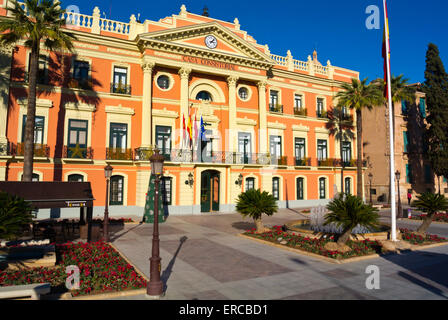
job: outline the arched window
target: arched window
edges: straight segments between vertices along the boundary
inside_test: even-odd
[[[326,178],[319,178],[319,198],[322,199],[326,199]]]
[[[110,180],[110,199],[109,204],[112,205],[123,205],[124,185],[124,178],[121,176],[112,176]]]
[[[297,200],[304,200],[304,178],[300,177],[296,179],[297,195]]]
[[[345,194],[351,194],[351,178],[347,177],[346,179],[345,177],[345,181],[344,190]]]
[[[272,193],[275,199],[278,200],[279,200],[279,194],[280,182],[280,178],[276,177],[275,176],[272,180]]]
[[[246,191],[247,191],[251,189],[255,189],[255,178],[251,177],[247,178],[246,179],[246,189],[245,187]]]
[[[212,97],[210,93],[207,91],[200,91],[196,96],[196,100],[208,101],[212,101]]]
[[[32,175],[32,181],[34,182],[38,182],[40,180],[40,176],[38,174],[34,173]],[[23,174],[22,172],[21,179],[19,180],[23,180]]]
[[[82,175],[78,174],[72,174],[68,176],[68,182],[82,182],[84,181],[84,177]]]

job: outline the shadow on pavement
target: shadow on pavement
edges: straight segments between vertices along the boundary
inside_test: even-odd
[[[173,267],[176,259],[184,242],[188,239],[186,236],[184,236],[179,239],[180,243],[176,251],[166,268],[163,272],[161,276],[161,281],[162,281],[164,285],[163,292],[166,292],[168,287],[167,284],[169,278],[172,272]]]
[[[427,290],[448,300],[448,277],[446,274],[446,267],[448,264],[448,255],[431,252],[420,251],[416,252],[411,251],[400,255],[387,255],[383,256],[384,259],[408,270],[411,273],[407,273],[402,271],[397,272],[398,276]],[[426,279],[445,287],[445,291],[419,279],[411,274],[412,273]],[[431,263],[425,263],[422,266],[422,262],[427,262],[431,259]]]

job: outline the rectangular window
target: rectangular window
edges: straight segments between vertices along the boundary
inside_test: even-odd
[[[316,111],[317,117],[323,117],[324,113],[324,99],[320,98],[318,98],[317,101],[317,106]]]
[[[248,190],[255,189],[255,178],[246,178],[246,191]]]
[[[421,115],[424,118],[426,118],[426,107],[425,100],[424,98],[420,98],[420,102],[419,107]]]
[[[68,136],[68,158],[86,158],[87,154],[87,148],[88,126],[88,120],[77,120],[69,119]]]
[[[304,178],[297,178],[297,200],[304,200]]]
[[[343,161],[345,166],[347,166],[350,164],[351,158],[351,142],[347,141],[344,141],[342,144],[342,161]]]
[[[295,94],[294,99],[294,106],[296,109],[301,110],[303,106],[302,95]]]
[[[110,141],[109,148],[116,149],[126,149],[127,147],[127,124],[115,123],[110,123]]]
[[[425,183],[432,183],[432,180],[431,169],[430,165],[425,165],[424,170]]]
[[[413,183],[412,180],[412,173],[411,166],[408,164],[406,164],[406,183]]]
[[[35,116],[34,137],[34,143],[37,144],[43,144],[44,128],[45,122],[45,118],[41,116]],[[26,124],[27,116],[25,115],[23,116],[22,127],[22,142],[25,142],[25,136]]]
[[[270,149],[271,159],[273,164],[277,163],[277,160],[281,158],[282,154],[281,149],[281,136],[270,136]]]
[[[119,67],[114,67],[114,71],[112,88],[112,92],[115,93],[119,93],[126,94],[128,93],[127,86],[127,74],[128,70],[127,68]]]
[[[170,156],[171,150],[171,127],[167,126],[156,126],[156,144],[158,149],[160,150],[161,154],[165,156],[165,158]]]
[[[90,70],[89,62],[83,61],[75,60],[74,65],[73,78],[81,82],[87,82],[89,79],[89,68]]]
[[[123,205],[124,185],[124,178],[121,176],[112,176],[110,180],[110,205]]]
[[[407,103],[408,104],[406,100],[402,100],[401,102],[402,108],[402,115],[407,115],[408,111],[408,107]]]
[[[403,131],[404,147],[404,151],[405,153],[409,152],[409,134],[406,130],[404,133]]]
[[[242,159],[242,163],[247,164],[249,163],[251,150],[251,134],[249,133],[240,133],[242,132],[238,133],[238,150],[240,154]]]
[[[172,205],[172,178],[167,177],[163,177],[165,178],[162,178],[162,182],[161,187],[162,197],[164,205]]]
[[[296,165],[305,165],[307,164],[303,163],[306,159],[306,153],[305,138],[295,138],[295,151]]]
[[[272,179],[272,193],[275,199],[275,200],[279,200],[279,185],[280,179],[276,177]]]
[[[271,90],[270,93],[270,103],[271,107],[274,107],[278,105],[279,103],[278,95],[278,91]]]
[[[327,141],[325,140],[320,140],[320,138],[317,142],[317,152],[318,160],[326,160],[327,158]]]

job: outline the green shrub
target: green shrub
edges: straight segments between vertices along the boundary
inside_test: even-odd
[[[28,203],[23,199],[16,196],[10,195],[4,192],[0,192],[0,239],[10,240],[15,238],[19,236],[25,226],[29,225],[32,221],[32,215],[31,213],[32,209],[29,203]]]

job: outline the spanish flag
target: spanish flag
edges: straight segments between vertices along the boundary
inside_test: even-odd
[[[191,116],[189,113],[188,118],[187,132],[188,132],[190,147],[192,144],[192,133],[193,135],[192,129],[192,125]]]
[[[383,39],[382,56],[384,60],[384,78],[385,84],[384,95],[387,99],[388,95],[388,81],[390,78],[390,44],[390,36],[389,29],[388,16],[387,5],[386,0],[384,0],[385,21],[385,25],[384,30]]]

